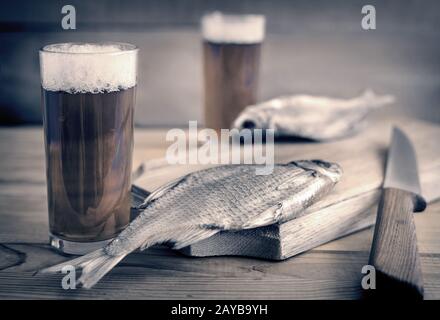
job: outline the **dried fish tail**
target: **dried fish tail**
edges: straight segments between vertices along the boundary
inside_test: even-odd
[[[92,287],[106,274],[127,255],[125,254],[115,256],[109,255],[104,249],[100,249],[75,259],[40,270],[39,273],[54,273],[63,271],[65,267],[72,267],[76,269],[82,269],[81,277],[77,280],[76,285],[88,289]]]
[[[174,238],[173,245],[174,248],[181,248],[189,245],[193,243],[207,238],[218,232],[218,230],[212,229],[206,229],[198,227],[189,227],[185,225],[167,230],[161,230],[150,224],[147,230],[141,232],[137,232],[142,228],[128,228],[118,237],[105,247],[69,261],[43,269],[38,273],[53,273],[62,272],[64,268],[69,266],[77,270],[82,269],[81,277],[76,282],[77,286],[88,289],[92,287],[128,254],[138,248],[143,250],[156,244],[168,242]],[[131,234],[130,229],[136,229],[132,234],[142,235],[142,237],[124,238],[124,233]]]

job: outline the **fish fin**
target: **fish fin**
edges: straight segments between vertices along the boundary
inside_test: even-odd
[[[133,183],[131,188],[132,202],[132,208],[133,208],[137,209],[139,206],[143,204],[145,199],[149,196],[150,193],[144,189],[134,184]]]
[[[106,253],[104,249],[99,249],[83,256],[40,270],[39,273],[54,273],[63,271],[63,268],[67,266],[72,266],[76,269],[82,269],[81,277],[77,280],[77,284],[87,289],[91,288],[121,260],[126,256],[125,254],[117,256],[113,256]]]
[[[140,247],[141,251],[146,249],[155,244],[162,243],[172,242],[172,246],[174,249],[178,249],[207,238],[219,232],[219,229],[206,229],[201,227],[187,226],[181,226],[183,227],[174,228],[167,231],[162,231],[160,235],[161,241],[154,236],[148,238]]]
[[[251,221],[248,221],[243,224],[238,228],[236,229],[249,229],[270,225],[279,222],[282,217],[283,207],[282,203],[279,203],[267,209],[262,212],[255,217],[253,217]]]
[[[187,246],[200,241],[204,239],[208,238],[219,232],[221,230],[215,229],[214,229],[192,228],[194,229],[190,230],[192,229],[187,229],[187,231],[184,236],[179,238],[176,242],[173,243],[173,249],[180,249]]]
[[[203,226],[206,230],[227,231],[239,231],[245,229],[250,229],[270,225],[278,222],[282,219],[283,209],[283,203],[277,203],[253,217],[249,220],[242,223],[230,223],[226,222],[222,223],[207,224]]]
[[[148,205],[149,203],[158,198],[173,188],[187,178],[189,174],[184,176],[183,176],[169,182],[153,191],[149,195],[139,207],[138,205],[138,209],[145,209]]]

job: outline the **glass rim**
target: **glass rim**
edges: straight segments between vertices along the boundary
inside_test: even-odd
[[[219,16],[223,18],[236,20],[253,19],[262,19],[266,20],[266,16],[265,14],[255,13],[238,13],[218,11],[216,10],[214,11],[208,11],[204,12],[201,18],[202,19],[208,17]]]
[[[101,42],[66,42],[54,43],[45,45],[39,49],[39,53],[55,54],[68,55],[116,55],[139,51],[138,46],[128,43],[122,42],[106,41]],[[77,52],[57,51],[53,51],[46,49],[49,47],[63,45],[67,45],[69,44],[80,45],[84,44],[97,45],[115,45],[120,47],[121,49],[120,51],[100,52]]]

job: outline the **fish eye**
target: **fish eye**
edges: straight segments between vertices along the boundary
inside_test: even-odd
[[[245,129],[253,129],[257,126],[256,125],[253,121],[249,120],[245,120],[247,121],[244,121],[242,127]]]

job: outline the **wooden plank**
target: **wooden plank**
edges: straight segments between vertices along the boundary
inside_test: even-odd
[[[381,191],[383,172],[391,125],[383,123],[379,123],[365,132],[350,139],[324,144],[320,148],[315,144],[277,144],[277,162],[285,162],[302,157],[306,159],[317,158],[334,161],[342,165],[345,174],[333,192],[307,210],[302,217],[297,218],[280,225],[274,225],[258,230],[247,230],[239,232],[221,233],[184,249],[185,254],[196,256],[227,255],[243,255],[278,260],[287,258],[322,244],[372,225],[375,221],[376,207]],[[440,172],[440,147],[434,143],[432,137],[440,136],[440,127],[418,122],[402,121],[398,124],[411,134],[419,156],[421,181],[423,190],[429,201],[440,197],[440,181],[436,178]],[[157,187],[189,172],[206,168],[212,165],[168,165],[165,160],[158,159],[145,165],[150,168],[136,183],[149,190],[153,190]]]
[[[439,239],[440,229],[440,201],[438,201],[429,205],[425,212],[415,214],[414,218],[416,226],[419,251],[422,253],[440,254],[440,243]],[[320,250],[329,251],[370,251],[373,235],[373,228],[369,228],[369,229],[358,232],[323,245],[319,247]]]
[[[92,290],[62,290],[61,285],[62,275],[32,275],[34,271],[51,262],[67,259],[42,246],[35,246],[7,244],[7,247],[26,255],[28,262],[24,265],[15,266],[0,272],[0,298],[55,298],[78,299],[84,298],[93,299],[143,299],[147,298],[160,299],[337,299],[360,298],[361,267],[368,262],[368,252],[327,252],[318,250],[307,253],[281,263],[276,263],[260,260],[244,258],[210,258],[196,259],[182,256],[176,253],[158,248],[149,250],[144,253],[135,253],[129,256]],[[440,255],[421,254],[422,266],[424,273],[427,299],[440,299],[438,284],[440,280]]]
[[[67,292],[59,286],[62,275],[46,276],[31,276],[35,270],[67,259],[47,247],[47,216],[44,163],[44,154],[41,128],[0,128],[0,148],[4,150],[0,164],[0,267],[0,298],[91,298],[96,299],[123,298],[186,298],[240,299],[247,298],[337,298],[346,299],[359,297],[360,269],[368,260],[368,254],[371,244],[372,229],[368,229],[331,242],[281,263],[246,258],[228,257],[194,259],[163,248],[153,248],[144,253],[132,254],[94,289]],[[430,205],[427,211],[416,215],[415,220],[427,299],[440,299],[440,243],[437,238],[440,231],[440,201]],[[375,124],[375,129],[367,131],[364,137],[376,153],[355,162],[349,171],[358,178],[355,182],[342,180],[337,192],[356,194],[377,185],[373,180],[380,178],[383,173],[383,164],[374,160],[383,156],[387,146],[389,125],[384,119]],[[277,146],[276,156],[278,161],[285,161],[291,156],[298,158],[322,157],[332,161],[342,162],[343,167],[351,158],[368,149],[360,136],[335,143],[346,143],[350,152],[342,154],[331,144],[296,144],[284,143]],[[440,146],[431,134],[439,128],[430,124],[427,131],[421,130],[421,122],[401,120],[401,124],[412,139],[419,139],[418,147],[427,148],[427,152],[417,150],[420,165],[426,169],[423,184],[425,196],[427,190],[440,190],[438,186],[439,167],[431,166],[432,160],[429,150],[436,153]],[[164,130],[151,130],[136,129],[135,163],[163,156],[167,146],[164,136]]]

